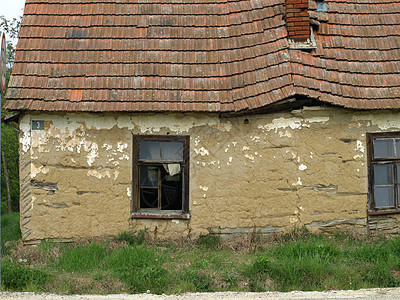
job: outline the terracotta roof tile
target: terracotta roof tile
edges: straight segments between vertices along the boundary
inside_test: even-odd
[[[9,84],[6,107],[13,110],[122,111],[202,111],[233,112],[259,108],[280,100],[297,95],[302,95],[337,105],[360,109],[400,108],[400,2],[391,0],[326,0],[327,12],[322,15],[314,12],[316,5],[309,6],[311,16],[323,17],[320,26],[314,30],[317,48],[310,53],[289,49],[288,36],[284,19],[284,0],[147,0],[130,2],[115,0],[27,0],[19,40],[12,77]]]

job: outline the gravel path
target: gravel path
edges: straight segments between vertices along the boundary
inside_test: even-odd
[[[180,295],[160,295],[144,294],[128,295],[124,294],[104,295],[63,295],[45,294],[23,293],[16,293],[0,292],[0,299],[35,300],[48,300],[52,299],[75,300],[81,299],[86,300],[93,300],[97,299],[102,300],[108,299],[115,300],[190,300],[231,299],[386,299],[400,299],[400,288],[389,288],[387,289],[366,289],[353,291],[338,291],[316,292],[305,292],[295,291],[286,293],[272,292],[258,293],[230,292],[208,293],[191,293]]]

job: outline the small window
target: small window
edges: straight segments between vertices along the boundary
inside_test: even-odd
[[[369,186],[370,210],[389,213],[398,211],[400,207],[400,133],[381,133],[377,134],[368,134],[369,144],[368,150],[369,164]]]
[[[168,213],[175,214],[188,213],[188,150],[189,138],[185,136],[134,136],[133,143],[133,206],[134,215],[139,212],[135,217],[157,215],[166,217]]]
[[[316,0],[316,4],[317,8],[316,11],[319,12],[326,12],[327,10],[325,2],[322,0]]]

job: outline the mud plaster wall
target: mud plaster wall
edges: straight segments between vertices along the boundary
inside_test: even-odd
[[[317,107],[306,108],[288,113],[226,118],[212,114],[25,114],[20,120],[21,194],[21,223],[23,238],[27,242],[47,238],[65,239],[116,234],[127,229],[138,230],[147,226],[151,235],[163,237],[197,236],[202,233],[215,232],[226,235],[256,230],[265,234],[292,229],[296,226],[307,226],[312,230],[328,231],[348,229],[366,233],[369,227],[376,231],[398,232],[398,220],[396,216],[367,218],[368,177],[367,173],[366,132],[400,131],[398,112],[357,112],[349,110]],[[190,135],[190,220],[155,220],[131,219],[132,175],[132,134],[179,135]],[[45,130],[31,130],[31,120],[45,120]]]

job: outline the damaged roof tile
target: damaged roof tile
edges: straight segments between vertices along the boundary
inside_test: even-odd
[[[326,0],[326,12],[316,12],[316,5],[309,6],[310,16],[315,19],[313,30],[317,49],[308,52],[290,49],[285,19],[285,0],[145,0],[141,1],[79,0],[27,0],[12,75],[8,88],[6,108],[12,110],[77,111],[197,111],[236,112],[257,109],[287,98],[300,95],[337,105],[358,109],[400,108],[400,1],[384,0]]]

